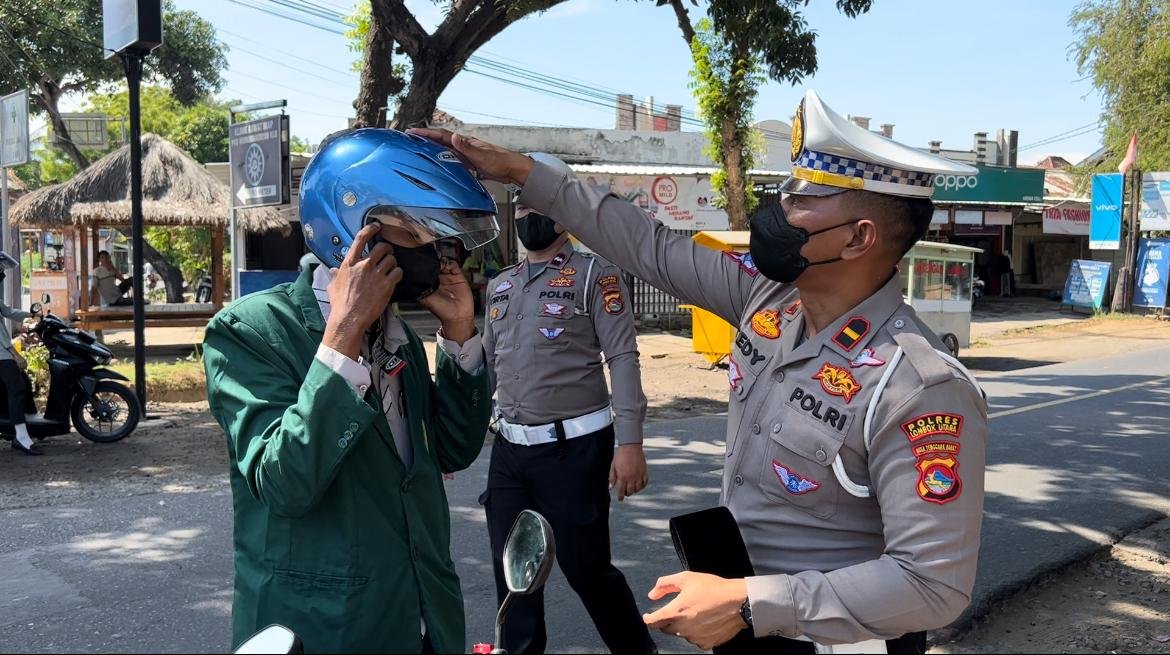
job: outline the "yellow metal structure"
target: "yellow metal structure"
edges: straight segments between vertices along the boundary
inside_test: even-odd
[[[730,355],[734,334],[734,327],[715,314],[704,309],[693,305],[680,305],[680,309],[691,312],[692,318],[692,347],[694,352],[702,354],[709,363],[714,366]],[[694,235],[693,240],[699,245],[719,251],[746,252],[749,246],[749,231],[703,231]]]

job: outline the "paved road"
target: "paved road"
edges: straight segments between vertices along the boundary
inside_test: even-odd
[[[980,577],[973,612],[1039,573],[1080,557],[1138,527],[1170,513],[1170,405],[1170,348],[1111,359],[1056,365],[983,378],[992,399],[993,429]],[[112,498],[86,505],[0,511],[0,651],[35,652],[89,651],[200,652],[223,650],[227,646],[230,603],[230,497],[225,484],[219,490]],[[716,503],[724,417],[714,416],[653,423],[648,428],[653,485],[648,493],[614,507],[615,556],[640,598],[658,575],[677,569],[665,524],[667,517]],[[482,510],[475,502],[483,484],[487,455],[450,483],[455,559],[463,578],[467,601],[469,641],[490,639],[493,599]],[[598,651],[603,647],[578,602],[558,574],[548,589],[551,648],[566,652]],[[659,637],[663,652],[691,650],[673,638]]]

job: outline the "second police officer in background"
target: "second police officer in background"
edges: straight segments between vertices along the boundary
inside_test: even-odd
[[[501,563],[505,539],[518,514],[525,509],[539,510],[551,523],[556,539],[557,561],[612,653],[650,653],[656,651],[625,578],[610,561],[609,488],[615,488],[619,501],[642,490],[649,481],[642,443],[646,399],[642,389],[635,326],[622,273],[617,267],[588,253],[577,252],[564,230],[548,217],[518,204],[516,227],[527,257],[490,281],[483,342],[492,384],[498,398],[497,438],[492,450],[487,488],[481,500],[486,507],[498,598],[501,603],[507,593]],[[501,644],[512,653],[543,653],[547,642],[542,592],[514,599]],[[611,372],[613,388],[612,404],[603,371],[602,352]]]

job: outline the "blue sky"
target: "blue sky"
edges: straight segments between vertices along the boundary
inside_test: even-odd
[[[1074,36],[1066,21],[1076,3],[1067,0],[944,2],[876,0],[872,12],[852,20],[838,13],[832,0],[813,0],[805,15],[818,34],[819,70],[799,87],[770,82],[762,89],[755,110],[757,120],[775,118],[787,121],[805,88],[814,88],[838,113],[871,116],[873,124],[894,123],[896,139],[918,146],[939,138],[947,148],[970,149],[974,131],[1020,130],[1021,163],[1030,163],[1050,153],[1076,160],[1098,149],[1101,134],[1091,126],[1100,116],[1101,102],[1088,80],[1079,75],[1068,51]],[[530,70],[580,82],[607,91],[620,91],[694,109],[689,83],[690,58],[671,10],[647,0],[573,0],[512,26],[479,52]],[[287,98],[293,133],[315,142],[329,132],[344,126],[358,88],[357,76],[347,72],[355,57],[341,36],[279,18],[224,0],[177,0],[180,7],[195,10],[213,23],[231,49],[224,96],[249,100]],[[612,128],[613,109],[552,97],[465,72],[456,78],[440,99],[439,106],[467,122],[536,123]],[[441,20],[441,8],[428,0],[407,2],[428,30]],[[1035,149],[1029,144],[1088,126],[1089,132]],[[344,8],[345,0],[324,0],[323,4]]]

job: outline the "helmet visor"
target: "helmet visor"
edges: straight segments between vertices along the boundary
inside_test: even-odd
[[[400,228],[406,230],[421,244],[431,243],[439,239],[458,238],[468,251],[483,246],[498,237],[500,230],[494,212],[417,207],[378,206],[370,210],[366,220],[376,220],[382,224]]]

